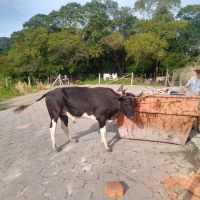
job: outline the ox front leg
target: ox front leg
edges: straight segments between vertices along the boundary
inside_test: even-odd
[[[106,120],[104,120],[100,118],[101,119],[97,119],[99,123],[101,137],[102,143],[103,143],[106,150],[107,151],[109,152],[113,150],[108,146],[108,145],[106,137],[107,136],[106,125]]]
[[[54,119],[51,120],[50,129],[50,133],[52,145],[53,150],[55,150],[59,151],[59,149],[57,147],[55,140],[55,136],[56,126],[57,124],[54,120]]]
[[[61,117],[60,115],[61,123],[61,127],[70,141],[71,142],[77,142],[77,140],[71,136],[71,135],[69,131],[68,124],[68,116],[64,115],[62,115]]]
[[[108,145],[106,135],[107,137],[106,124],[104,127],[100,128],[101,137],[102,143],[103,143],[106,150],[106,151],[111,152],[112,150]]]

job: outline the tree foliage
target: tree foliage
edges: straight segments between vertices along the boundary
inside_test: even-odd
[[[197,59],[200,53],[200,5],[189,5],[179,10],[180,0],[137,0],[133,9],[129,7],[119,7],[116,1],[110,0],[93,0],[83,5],[73,2],[67,4],[63,6],[57,11],[52,11],[48,15],[38,14],[34,16],[25,22],[21,31],[15,32],[11,35],[11,39],[0,38],[0,76],[11,76],[15,78],[27,79],[27,76],[43,80],[49,77],[54,78],[60,73],[69,74],[76,78],[80,78],[84,79],[89,74],[94,74],[106,72],[116,72],[122,74],[131,70],[138,74],[145,73],[148,75],[156,73],[156,74],[167,69],[172,70],[179,67],[183,67],[188,62]],[[135,10],[143,14],[142,19],[135,17]],[[174,17],[175,11],[178,11],[177,18]]]
[[[173,11],[180,7],[181,0],[164,0],[166,1],[160,0],[137,0],[134,5],[134,9],[137,11],[138,11],[143,14],[146,14],[148,18],[152,19],[153,18],[157,19],[158,20],[164,20],[173,18]]]
[[[11,43],[11,42],[10,38],[4,37],[0,37],[0,55],[3,55],[7,53],[10,47]]]

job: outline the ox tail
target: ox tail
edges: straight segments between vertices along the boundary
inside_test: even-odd
[[[26,109],[26,108],[30,106],[36,102],[41,100],[42,99],[47,95],[45,94],[43,95],[38,99],[34,102],[29,104],[22,105],[20,106],[15,109],[14,108],[14,112],[18,114],[19,113]]]
[[[39,101],[45,97],[47,93],[45,93],[45,94],[40,97],[40,98],[36,100],[36,102]]]

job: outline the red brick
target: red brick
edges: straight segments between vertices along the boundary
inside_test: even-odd
[[[114,197],[122,197],[124,193],[124,191],[123,187],[121,183],[117,181],[109,181],[111,182],[106,182],[104,186],[104,189],[107,196],[111,198]]]

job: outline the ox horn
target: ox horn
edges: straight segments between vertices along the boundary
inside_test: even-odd
[[[116,92],[121,95],[125,95],[127,89],[123,89],[123,85],[122,84]]]
[[[135,97],[139,97],[142,96],[143,92],[142,90],[138,95],[135,95]]]

